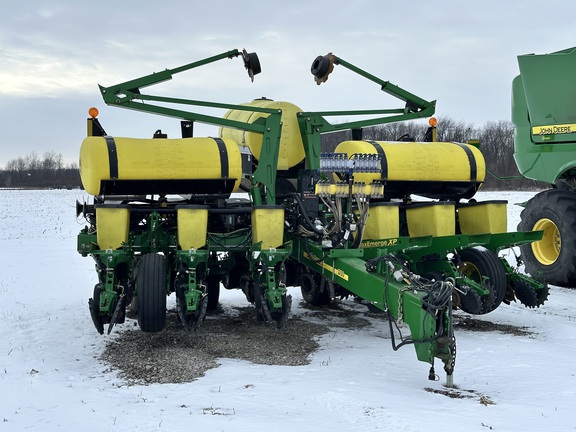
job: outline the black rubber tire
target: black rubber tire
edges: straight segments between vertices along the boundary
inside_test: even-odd
[[[213,311],[217,308],[219,300],[220,288],[220,276],[216,275],[209,275],[206,280],[207,294],[208,292],[207,309],[209,311]]]
[[[331,304],[333,300],[330,295],[330,284],[332,284],[332,291],[336,290],[331,280],[325,278],[324,276],[319,277],[317,282],[319,285],[321,291],[318,298],[318,304],[321,306],[327,306]]]
[[[263,297],[265,291],[261,283],[257,281],[253,281],[254,299],[254,303],[256,311],[256,320],[259,322],[263,322],[267,320],[264,314],[263,305],[263,301],[267,301]]]
[[[332,302],[332,298],[330,297],[329,288],[327,285],[331,281],[326,280],[321,275],[311,271],[304,271],[301,276],[300,283],[302,296],[305,302],[314,306],[324,306],[328,305]]]
[[[250,64],[253,75],[256,75],[261,73],[261,65],[258,56],[254,53],[248,53],[248,56],[250,60]]]
[[[513,287],[517,300],[525,306],[529,308],[534,308],[541,305],[538,304],[538,298],[537,294],[533,288],[527,283],[522,281],[519,281],[513,285]]]
[[[560,249],[555,261],[547,263],[540,259],[535,251],[540,246],[535,243],[520,245],[522,259],[525,265],[525,269],[531,276],[545,281],[551,284],[566,287],[576,287],[576,192],[565,190],[552,189],[540,192],[529,201],[521,214],[521,221],[518,226],[518,231],[532,231],[538,225],[540,221],[548,219],[557,227],[560,239]],[[548,241],[543,238],[543,242]]]
[[[99,334],[103,334],[104,330],[104,322],[103,318],[100,314],[99,307],[100,299],[100,295],[103,289],[100,284],[96,284],[93,291],[93,297],[89,299],[89,308],[91,316],[93,323]]]
[[[139,326],[142,331],[151,333],[160,331],[164,328],[166,320],[166,304],[167,288],[166,265],[165,256],[156,254],[147,254],[142,256],[138,268],[138,272],[136,282],[136,292],[138,308],[138,322]]]
[[[493,291],[493,295],[481,297],[482,303],[483,304],[481,314],[486,314],[496,309],[502,302],[506,293],[506,276],[503,264],[495,253],[483,247],[475,247],[461,250],[459,254],[461,262],[470,264],[478,271],[468,276],[477,282],[482,282],[483,278],[487,278],[486,284]]]
[[[470,289],[465,295],[458,293],[459,297],[459,308],[468,313],[476,315],[483,313],[483,304],[482,300],[478,294],[474,290]]]
[[[305,302],[312,305],[319,305],[318,299],[320,294],[319,290],[320,288],[318,285],[313,273],[311,272],[303,272],[300,279],[301,294]]]
[[[285,279],[284,283],[288,286],[299,286],[302,272],[302,267],[296,260],[290,259],[285,260],[283,264],[285,272]]]
[[[318,56],[313,62],[311,66],[311,72],[316,78],[320,79],[324,77],[328,71],[330,67],[330,59],[326,56]]]

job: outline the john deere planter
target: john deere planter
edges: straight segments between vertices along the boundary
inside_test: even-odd
[[[182,138],[169,138],[159,130],[149,139],[124,138],[107,135],[93,110],[88,121],[88,135],[80,150],[81,177],[86,191],[94,197],[92,203],[78,203],[77,210],[89,223],[78,236],[78,252],[94,258],[99,279],[88,307],[98,332],[109,331],[129,313],[135,314],[142,332],[161,332],[166,321],[166,297],[174,292],[178,314],[185,330],[198,329],[207,313],[217,306],[220,288],[241,290],[255,307],[255,318],[280,329],[287,322],[292,302],[286,286],[300,286],[305,301],[321,307],[340,297],[353,296],[387,314],[394,350],[406,344],[414,345],[418,359],[431,365],[429,376],[435,380],[434,359],[440,358],[450,383],[454,368],[456,348],[451,312],[455,307],[474,314],[485,314],[516,298],[530,306],[539,306],[547,297],[547,286],[519,273],[497,254],[501,249],[541,239],[542,232],[506,232],[506,203],[501,201],[476,202],[472,198],[484,180],[486,168],[481,151],[471,144],[436,142],[433,120],[425,142],[383,142],[363,139],[363,127],[427,117],[434,113],[435,102],[425,100],[389,82],[384,81],[331,54],[316,58],[311,69],[317,84],[324,83],[337,65],[375,83],[380,89],[404,102],[400,108],[336,112],[305,112],[291,103],[260,99],[241,105],[207,102],[143,94],[140,89],[172,78],[172,75],[224,59],[241,57],[251,79],[261,71],[257,54],[233,50],[203,60],[100,89],[107,104],[181,119]],[[344,141],[332,152],[321,152],[321,136],[326,133],[350,130],[352,139]],[[218,137],[193,137],[196,122],[219,126]],[[190,107],[222,109],[225,114],[216,116],[190,111]],[[344,123],[327,121],[332,115],[355,119]]]

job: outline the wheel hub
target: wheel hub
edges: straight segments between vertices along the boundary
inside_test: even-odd
[[[546,217],[537,221],[534,225],[533,230],[538,231],[543,231],[543,235],[542,240],[532,243],[532,250],[537,260],[544,265],[551,265],[557,260],[560,254],[561,246],[561,242],[560,231],[554,222]]]

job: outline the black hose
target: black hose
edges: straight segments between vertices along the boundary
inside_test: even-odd
[[[443,310],[450,305],[452,292],[452,285],[444,281],[439,281],[432,283],[422,284],[422,279],[415,280],[414,290],[425,293],[425,297],[421,301],[424,308],[439,324],[434,336],[424,339],[404,339],[401,331],[397,324],[396,318],[391,314],[390,309],[386,306],[386,312],[388,320],[393,350],[395,351],[406,345],[432,342],[440,338],[444,331],[444,322],[441,314],[436,313]],[[391,254],[374,258],[366,261],[366,267],[367,271],[371,272],[375,271],[377,263],[382,261],[391,262],[395,262],[403,267],[402,261],[397,257]],[[384,300],[387,306],[387,291],[390,275],[390,270],[387,266],[385,275]],[[401,342],[397,345],[394,326],[399,333]]]
[[[313,231],[315,233],[319,235],[323,235],[324,233],[323,231],[316,228],[314,224],[310,219],[308,215],[305,210],[304,205],[299,194],[297,193],[290,193],[292,194],[288,194],[280,196],[279,197],[279,198],[284,197],[294,197],[297,202],[299,206],[301,213],[300,213],[303,217],[309,229]]]

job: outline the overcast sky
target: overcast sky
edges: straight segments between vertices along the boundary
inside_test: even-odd
[[[240,59],[228,60],[175,76],[171,82],[146,89],[149,93],[240,104],[260,97],[289,101],[308,111],[400,107],[398,102],[380,91],[379,87],[338,66],[327,83],[316,87],[309,69],[315,57],[330,52],[427,100],[437,100],[437,114],[481,126],[489,121],[510,120],[510,88],[512,79],[518,73],[516,55],[530,53],[545,53],[576,46],[576,1],[425,1],[341,0],[311,1],[202,0],[128,1],[29,0],[5,4],[0,15],[0,168],[12,159],[35,151],[39,156],[48,151],[62,153],[67,161],[76,160],[81,141],[85,137],[87,111],[92,105],[100,109],[100,119],[110,136],[151,136],[159,127],[176,138],[179,133],[179,121],[110,107],[102,102],[97,84],[107,86],[166,68],[171,68],[236,48],[258,52],[263,71],[251,84]],[[216,135],[216,128],[198,129],[205,135]]]

